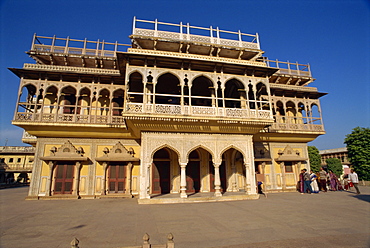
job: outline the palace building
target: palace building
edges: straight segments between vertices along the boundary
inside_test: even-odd
[[[295,190],[300,170],[309,167],[307,143],[325,133],[322,118],[319,98],[325,94],[308,85],[314,81],[308,64],[291,63],[267,59],[260,47],[258,34],[227,31],[212,27],[206,28],[183,23],[177,24],[134,19],[130,45],[114,43],[34,35],[31,48],[27,53],[35,60],[34,64],[24,64],[22,69],[9,68],[21,79],[13,124],[25,129],[24,141],[35,146],[35,156],[28,199],[128,197],[137,197],[140,203],[151,203],[158,199],[169,202],[186,202],[198,197],[203,200],[258,199],[257,182],[262,182],[264,192],[278,192]]]

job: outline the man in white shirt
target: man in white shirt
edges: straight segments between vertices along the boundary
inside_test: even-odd
[[[353,183],[354,186],[356,190],[357,194],[361,194],[360,193],[358,186],[359,181],[357,173],[352,169],[351,168],[351,172],[348,176],[348,181]]]

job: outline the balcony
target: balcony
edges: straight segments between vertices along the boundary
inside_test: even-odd
[[[276,122],[271,125],[273,126],[269,127],[269,131],[274,132],[287,132],[285,131],[292,132],[325,132],[323,124],[321,124],[321,118],[317,117],[318,118],[312,117],[301,117],[281,116],[276,116],[274,117],[276,121]],[[318,122],[315,125],[314,122]]]
[[[128,103],[126,111],[122,114],[127,115],[131,115],[133,114],[138,115],[142,114],[143,115],[149,114],[171,116],[189,116],[193,117],[214,118],[224,118],[247,119],[254,119],[271,120],[272,116],[271,111],[267,110],[246,109],[236,108],[230,108],[198,106],[189,106],[157,104]]]

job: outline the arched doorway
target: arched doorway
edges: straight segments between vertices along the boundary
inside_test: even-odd
[[[171,189],[170,173],[171,171],[171,160],[169,150],[165,148],[162,148],[155,153],[153,157],[152,172],[152,193],[155,194],[166,194],[170,193]]]
[[[200,156],[199,149],[192,151],[189,156],[189,160],[187,165],[186,168],[186,184],[187,184],[186,188],[186,192],[189,193],[196,193],[200,191],[200,164],[201,160]]]

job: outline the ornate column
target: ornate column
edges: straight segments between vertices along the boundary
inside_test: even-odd
[[[232,180],[232,191],[234,192],[238,192],[237,181],[236,165],[234,160],[231,161],[232,174],[233,173],[232,178],[233,182]]]
[[[186,169],[187,163],[179,163],[180,165],[181,170],[180,173],[180,197],[183,198],[187,198],[186,189]]]
[[[106,195],[106,194],[107,188],[106,190],[107,184],[107,172],[108,164],[107,162],[103,162],[103,177],[102,184],[101,195]]]
[[[214,184],[215,186],[215,194],[213,194],[217,197],[221,197],[222,196],[221,189],[221,184],[219,168],[221,164],[222,163],[213,163],[215,172]]]
[[[246,170],[246,193],[249,194],[257,194],[256,185],[256,183],[254,169],[251,168],[251,163],[247,162],[244,163]]]
[[[80,195],[79,194],[79,189],[80,175],[80,171],[82,166],[81,162],[76,162],[75,166],[76,168],[74,175],[73,189],[72,194],[76,196]]]
[[[140,185],[140,199],[150,199],[150,174],[151,176],[150,170],[152,162],[143,162],[143,164],[141,164],[141,168]]]
[[[282,189],[285,190],[286,188],[286,182],[285,167],[284,162],[282,162],[281,161],[280,166],[282,177]]]
[[[127,166],[126,177],[127,178],[126,183],[126,189],[125,193],[128,195],[131,195],[131,183],[132,167],[133,167],[132,162],[128,162]]]
[[[48,163],[49,167],[49,175],[47,183],[46,192],[46,196],[51,196],[52,188],[52,179],[53,175],[54,163],[53,161],[49,161]]]

